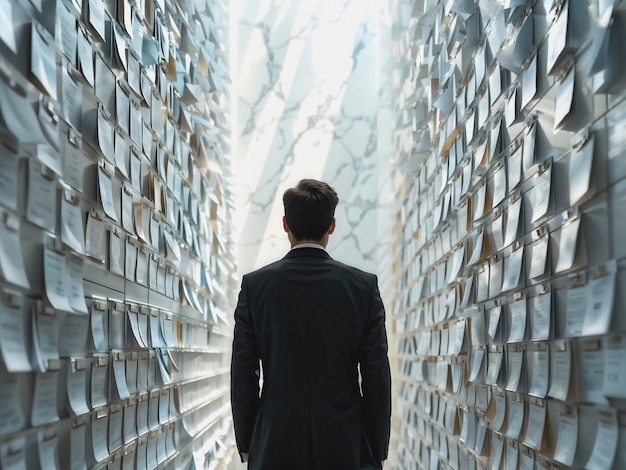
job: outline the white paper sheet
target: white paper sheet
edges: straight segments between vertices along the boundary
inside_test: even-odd
[[[533,362],[530,368],[532,370],[532,374],[529,378],[529,385],[528,394],[531,395],[542,398],[546,396],[548,391],[549,371],[549,366],[550,362],[549,357],[549,348],[546,342],[537,342],[535,343],[530,343],[529,349],[528,360]]]
[[[0,0],[0,39],[15,55],[17,52],[16,44],[12,8],[13,8],[13,4],[11,0]]]
[[[87,313],[87,308],[84,297],[83,276],[83,266],[84,264],[82,258],[70,256],[68,256],[66,261],[67,261],[66,271],[68,275],[69,284],[66,285],[66,292],[70,306],[75,313]]]
[[[98,168],[98,181],[99,195],[102,207],[107,216],[117,222],[118,218],[115,208],[111,178],[102,168]]]
[[[605,356],[604,379],[603,394],[608,397],[622,398],[626,398],[626,369],[624,366],[626,363],[626,336],[616,334],[608,336],[604,340],[606,343],[605,349],[606,353]]]
[[[524,444],[538,451],[541,450],[543,440],[545,423],[546,421],[547,403],[541,399],[531,398],[529,403],[528,412],[528,423],[524,439]]]
[[[47,143],[47,139],[43,134],[40,126],[32,123],[38,123],[38,118],[34,107],[32,101],[29,97],[24,97],[9,87],[4,81],[0,80],[0,111],[5,124],[13,135],[22,143],[42,144]]]
[[[572,466],[577,446],[578,434],[578,413],[576,405],[562,404],[562,410],[560,415],[557,439],[554,455],[555,460],[567,466]]]
[[[510,257],[505,258],[505,268],[504,279],[501,291],[506,292],[512,289],[516,289],[519,285],[520,278],[522,270],[522,266],[524,250],[524,245],[520,243],[519,247],[513,246]]]
[[[45,29],[45,28],[33,20],[31,32],[31,55],[30,70],[41,85],[43,89],[52,99],[57,100],[57,91],[56,56],[54,40]]]
[[[531,223],[535,223],[547,214],[549,206],[551,190],[551,183],[552,167],[550,164],[545,170],[537,175],[535,179],[535,186],[533,192],[534,199],[532,217]]]
[[[524,340],[526,328],[526,320],[527,312],[526,299],[523,298],[508,305],[511,315],[511,324],[508,341],[510,343],[520,342]]]
[[[61,239],[64,244],[75,251],[80,254],[85,254],[85,246],[84,225],[82,217],[82,213],[79,200],[76,198],[76,204],[64,197],[61,197]]]
[[[515,201],[509,203],[507,211],[507,219],[505,237],[504,246],[507,246],[513,243],[517,238],[520,216],[521,210],[521,206],[522,198],[518,197]]]
[[[68,312],[72,311],[67,295],[66,280],[67,277],[65,256],[45,246],[44,249],[44,275],[46,296],[50,304],[56,309]]]
[[[549,234],[546,233],[532,243],[532,258],[528,277],[534,279],[545,275],[547,271],[548,254]]]
[[[102,262],[104,262],[106,258],[105,254],[106,250],[105,244],[106,240],[106,227],[103,214],[91,211],[87,217],[85,243],[85,254]]]
[[[23,428],[26,423],[21,404],[23,381],[20,375],[4,371],[0,373],[0,415],[3,419],[0,419],[0,433],[3,435],[8,435],[16,432]],[[0,338],[0,344],[5,338]]]
[[[104,365],[100,366],[97,364],[100,359],[100,355],[94,359],[91,370],[91,380],[90,387],[91,393],[90,402],[92,409],[107,404],[107,395],[108,385],[107,381],[108,373],[108,366]]]
[[[73,65],[76,59],[77,43],[77,34],[76,19],[71,11],[64,2],[60,0],[56,2],[56,7],[55,11],[56,15],[54,27],[56,48],[68,58]]]
[[[617,266],[614,259],[605,264],[605,271],[602,276],[596,277],[590,280],[588,286],[586,311],[582,329],[582,335],[599,335],[606,334],[609,330],[613,312]]]
[[[53,233],[55,232],[55,225],[57,213],[57,188],[55,179],[49,179],[42,174],[42,170],[46,172],[37,161],[29,158],[28,183],[28,188],[26,214],[27,220]]]
[[[49,361],[59,358],[59,342],[57,328],[57,319],[53,312],[45,313],[44,309],[33,309],[33,318],[32,322],[33,330],[33,340],[34,358],[37,364],[40,372],[46,372]]]
[[[615,409],[606,409],[598,412],[599,418],[598,426],[595,443],[591,454],[584,468],[592,470],[601,470],[611,468],[616,453],[619,431],[617,420],[617,415]]]
[[[67,139],[64,139],[64,143],[62,151],[63,157],[63,176],[64,182],[68,184],[78,191],[82,193],[84,186],[84,157],[80,147],[75,145]],[[78,138],[75,142],[79,142]]]
[[[569,180],[569,200],[570,206],[574,206],[588,194],[591,186],[591,176],[594,152],[594,137],[592,134],[588,141],[579,148],[572,151],[570,161],[568,168]]]
[[[511,391],[518,391],[521,377],[522,377],[522,373],[524,353],[521,347],[515,351],[514,347],[510,346],[509,349],[507,366],[508,380],[506,386],[506,390]]]
[[[57,409],[57,387],[59,375],[59,371],[50,371],[45,373],[37,373],[35,377],[35,381],[32,408],[31,417],[31,426],[37,426],[52,422],[58,421],[59,417]]]
[[[91,445],[94,457],[97,463],[106,459],[109,454],[107,440],[108,442],[108,425],[109,419],[107,410],[101,415],[97,412],[92,414],[91,433]]]
[[[561,235],[558,248],[558,260],[555,269],[555,273],[559,273],[571,269],[574,264],[576,256],[576,250],[581,221],[581,217],[577,217],[574,219],[566,222],[561,229]]]
[[[72,427],[70,431],[70,470],[87,470],[85,455],[86,425],[82,424],[82,425]]]
[[[508,415],[507,423],[506,436],[513,439],[518,439],[524,422],[525,409],[524,398],[520,395],[515,395],[508,401],[507,417]],[[508,447],[507,452],[508,454]]]
[[[59,470],[58,451],[58,438],[56,432],[49,429],[47,432],[45,428],[37,433],[37,443],[38,459],[40,467],[52,470]]]
[[[26,273],[21,244],[20,231],[20,219],[16,216],[12,214],[0,211],[0,277],[7,282],[23,288],[27,290],[30,286]]]
[[[567,400],[569,394],[572,366],[572,343],[565,341],[557,341],[551,345],[550,362],[550,388],[547,396],[563,401]]]
[[[74,415],[81,415],[90,411],[87,402],[87,376],[88,370],[86,366],[86,361],[80,359],[71,361],[67,375],[67,384],[66,382],[68,404],[71,410]],[[79,369],[76,364],[81,364]]]
[[[84,77],[91,87],[93,87],[95,82],[94,69],[93,49],[83,30],[79,28],[77,46],[78,52],[78,57],[81,71]]]
[[[0,140],[0,155],[3,155],[0,159],[0,200],[2,205],[14,211],[18,210],[18,187],[19,183],[18,174],[19,165],[21,159],[17,153],[8,147]]]
[[[100,306],[93,306],[90,310],[90,324],[91,334],[94,348],[96,351],[105,352],[108,348],[108,312],[105,305]]]
[[[531,332],[530,339],[534,341],[548,340],[550,335],[551,327],[551,294],[549,290],[548,292],[534,297],[530,300],[531,306]]]

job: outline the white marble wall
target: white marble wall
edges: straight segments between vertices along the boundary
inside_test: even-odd
[[[238,0],[231,3],[234,35],[231,42],[235,55],[231,57],[235,108],[233,112],[233,151],[238,194],[239,266],[242,274],[283,256],[289,248],[282,226],[282,192],[305,177],[325,180],[337,190],[341,201],[336,211],[337,229],[329,244],[329,250],[335,258],[370,271],[380,272],[380,261],[388,254],[389,202],[388,154],[379,151],[378,139],[379,76],[378,55],[379,1],[375,0]]]

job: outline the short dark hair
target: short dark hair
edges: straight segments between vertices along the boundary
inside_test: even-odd
[[[283,203],[288,227],[296,240],[321,240],[330,227],[339,200],[336,192],[331,186],[324,182],[311,179],[302,179],[296,187],[287,189],[283,195]]]

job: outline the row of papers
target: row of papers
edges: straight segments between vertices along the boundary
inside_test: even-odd
[[[215,425],[230,409],[225,399],[217,400],[209,404],[200,404],[191,412],[175,417],[168,409],[168,401],[149,399],[145,398],[130,403],[102,408],[92,413],[64,421],[60,427],[42,426],[37,432],[3,441],[0,445],[0,463],[4,469],[29,468],[33,466],[54,469],[117,468],[121,469],[154,468],[174,458],[182,458],[178,465],[184,465],[186,457],[185,447],[196,446],[205,439],[210,443],[223,439],[225,433]],[[35,441],[36,456],[29,455],[28,447],[32,447],[31,440]],[[67,450],[61,442],[68,442]]]
[[[30,303],[25,301],[19,293],[4,290],[0,304],[0,357],[8,372],[46,371],[51,363],[67,357],[84,357],[90,354],[115,352],[117,358],[130,367],[132,358],[133,370],[137,369],[138,353],[146,366],[150,357],[154,371],[155,359],[159,363],[164,382],[171,383],[172,366],[176,371],[179,351],[190,351],[196,353],[221,351],[227,344],[227,334],[223,331],[214,329],[212,325],[144,306],[116,302],[109,305],[105,302],[93,301],[88,315],[64,314],[44,306],[42,302]],[[210,369],[211,364],[199,363],[197,373],[201,374]]]
[[[153,353],[151,361],[147,359],[119,360],[112,356],[99,356],[92,358],[80,358],[57,362],[55,368],[33,376],[2,372],[1,394],[4,400],[0,409],[4,418],[0,427],[0,435],[6,436],[31,426],[36,427],[57,422],[68,416],[81,416],[113,404],[133,415],[146,414],[151,410],[151,428],[159,424],[163,424],[176,416],[190,412],[219,398],[227,391],[224,369],[204,372],[204,377],[190,378],[173,385],[160,359],[157,373]],[[32,388],[32,401],[27,408],[20,398]],[[193,364],[195,358],[178,357],[183,365]],[[164,353],[157,351],[157,359]]]
[[[548,277],[543,277],[543,282],[523,291],[515,289],[519,280],[523,275],[521,271],[522,259],[514,250],[511,255],[483,265],[474,273],[457,284],[443,290],[429,293],[423,278],[407,290],[398,301],[398,313],[403,312],[395,321],[397,334],[435,327],[447,336],[447,329],[454,330],[453,317],[473,317],[472,328],[488,326],[490,339],[504,338],[511,342],[526,340],[544,340],[553,337],[556,318],[564,319],[564,330],[560,335],[565,338],[570,337],[599,335],[609,333],[614,317],[614,305],[616,281],[618,267],[616,261],[612,260],[591,270],[588,275],[583,271],[570,274],[566,288],[557,290],[565,300],[555,307]],[[476,336],[483,345],[486,336]],[[516,252],[524,252],[521,246]],[[505,320],[500,322],[501,316],[505,316]],[[465,320],[456,320],[464,324]],[[503,270],[503,263],[507,269]]]
[[[594,407],[552,403],[538,398],[526,398],[522,395],[507,393],[499,389],[476,391],[476,407],[452,401],[423,389],[414,387],[405,389],[399,404],[402,413],[413,426],[407,432],[411,437],[405,444],[409,451],[410,458],[442,460],[451,468],[468,468],[461,461],[471,460],[477,467],[494,469],[503,468],[553,468],[553,461],[566,466],[579,465],[588,468],[617,468],[626,461],[622,445],[626,442],[626,417],[623,412],[607,407]],[[580,446],[583,433],[580,429],[582,417],[589,423],[593,423],[594,429],[591,451],[586,459],[581,461]],[[426,456],[419,457],[422,452],[426,452]],[[554,427],[549,420],[555,420]]]
[[[589,403],[608,404],[610,398],[626,398],[626,373],[622,365],[626,359],[626,341],[622,333],[601,338],[591,339],[544,341],[521,343],[481,345],[468,347],[458,356],[430,355],[437,350],[425,351],[422,347],[414,348],[414,338],[400,342],[399,352],[403,358],[401,362],[403,373],[419,383],[426,383],[443,392],[450,392],[463,398],[467,391],[464,387],[471,383],[497,386],[512,392],[520,392],[541,398],[550,397],[557,400]]]

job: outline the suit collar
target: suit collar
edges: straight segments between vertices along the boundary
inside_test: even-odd
[[[317,248],[311,247],[302,247],[304,248],[293,249],[286,254],[284,258],[292,258],[313,257],[320,258],[331,259],[331,257],[325,250]]]

